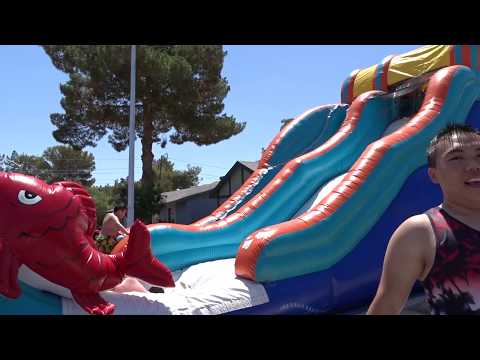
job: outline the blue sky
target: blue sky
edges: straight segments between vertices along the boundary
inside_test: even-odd
[[[357,68],[364,68],[378,63],[387,55],[407,52],[422,45],[369,45],[337,46],[315,45],[300,46],[294,45],[225,45],[225,49],[228,53],[224,63],[223,76],[227,78],[231,89],[225,100],[225,113],[247,123],[245,130],[238,135],[217,144],[202,147],[189,143],[178,145],[170,144],[164,149],[154,145],[155,159],[166,153],[177,169],[185,169],[187,164],[201,166],[201,184],[213,182],[225,174],[237,160],[255,161],[259,159],[262,147],[266,147],[278,132],[281,119],[294,117],[315,106],[339,102],[341,85],[350,72]],[[62,111],[59,85],[68,79],[66,75],[55,69],[49,58],[40,46],[12,46],[0,45],[0,101],[0,154],[9,154],[13,151],[39,156],[47,147],[58,145],[51,134],[56,128],[50,123],[49,114]],[[93,153],[96,163],[95,179],[97,185],[113,184],[115,180],[128,175],[128,150],[118,153],[108,144],[106,136],[95,148],[89,147],[84,150]],[[135,178],[141,178],[141,146],[138,139],[135,146],[136,159]]]

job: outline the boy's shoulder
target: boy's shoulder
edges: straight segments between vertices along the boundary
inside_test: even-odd
[[[104,218],[104,220],[113,219],[117,218],[116,217],[113,213],[107,213]]]
[[[419,214],[406,219],[395,231],[392,237],[391,241],[395,242],[398,245],[396,247],[407,249],[409,253],[412,252],[420,254],[430,254],[435,245],[435,237],[433,228],[427,215],[425,214]]]

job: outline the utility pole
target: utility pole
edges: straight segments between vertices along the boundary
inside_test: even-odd
[[[136,46],[132,44],[131,49],[131,78],[130,107],[129,137],[129,164],[128,187],[128,205],[127,226],[133,225],[134,217],[134,160],[135,153],[134,149],[135,141],[135,106],[136,100],[135,91],[136,69]]]
[[[165,161],[165,166],[167,165],[168,157],[168,153],[164,153],[166,154],[160,156],[159,165],[159,175],[158,179],[159,187],[158,192],[159,190],[159,195],[155,205],[157,206],[158,212],[159,217],[163,206],[162,199],[162,195],[163,189],[161,181],[162,177],[162,172],[163,164]]]

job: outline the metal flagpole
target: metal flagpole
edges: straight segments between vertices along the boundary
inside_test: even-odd
[[[129,164],[128,187],[128,205],[127,226],[132,226],[134,219],[134,158],[135,154],[134,150],[135,140],[135,104],[136,100],[135,93],[136,69],[136,45],[131,45],[131,76],[130,111],[129,134]]]

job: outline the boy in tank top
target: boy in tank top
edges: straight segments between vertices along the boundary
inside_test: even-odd
[[[432,314],[471,314],[480,313],[480,131],[465,125],[453,125],[444,129],[432,140],[428,149],[428,172],[432,181],[440,186],[443,196],[443,203],[423,214],[414,216],[408,219],[399,226],[390,239],[385,256],[382,275],[376,295],[366,314],[399,314],[405,304],[416,281],[422,282]]]

